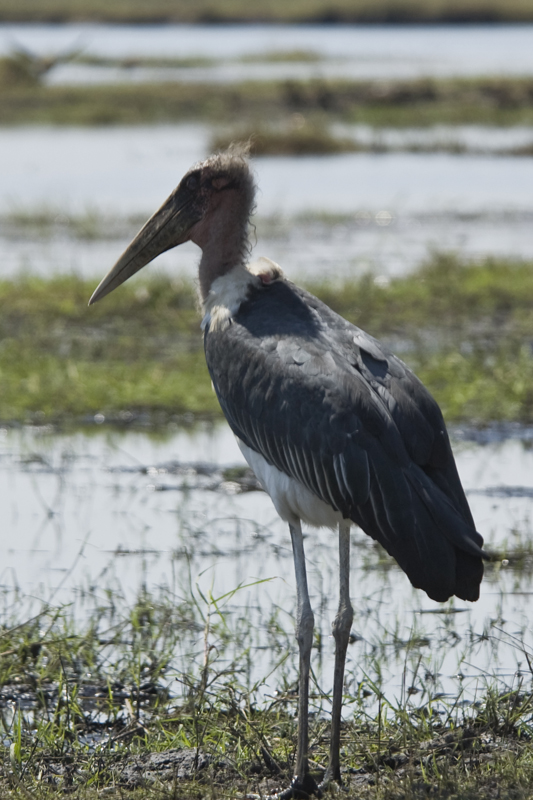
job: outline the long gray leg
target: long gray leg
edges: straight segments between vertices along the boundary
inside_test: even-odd
[[[349,593],[350,563],[350,522],[342,521],[339,525],[339,582],[340,586],[338,611],[332,627],[335,641],[335,661],[330,748],[330,759],[328,767],[320,788],[326,788],[329,783],[334,780],[340,783],[340,733],[345,661],[350,632],[353,619],[353,609],[351,605]]]
[[[308,774],[308,702],[310,663],[314,624],[314,617],[309,598],[301,524],[298,520],[296,525],[290,525],[297,589],[297,605],[296,638],[298,642],[300,659],[298,717],[298,735],[296,765],[295,774],[292,785],[292,794],[286,796],[298,796],[301,792],[305,794],[316,790],[316,786]]]

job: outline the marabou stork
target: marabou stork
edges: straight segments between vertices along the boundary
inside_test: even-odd
[[[463,600],[476,601],[483,573],[483,539],[477,531],[458,475],[441,411],[427,390],[405,364],[371,336],[342,318],[319,300],[286,279],[278,266],[264,257],[247,264],[249,219],[254,206],[255,184],[245,155],[233,149],[192,166],[168,199],[148,221],[96,289],[89,303],[103,298],[158,255],[190,239],[200,247],[199,287],[204,316],[202,324],[207,365],[220,405],[243,454],[290,529],[297,585],[296,635],[300,657],[297,754],[293,782],[279,797],[307,797],[340,779],[339,746],[344,667],[353,613],[349,595],[350,524],[357,524],[393,556],[415,586],[440,603],[455,595]],[[322,783],[317,787],[308,769],[308,688],[314,620],[308,592],[301,522],[339,529],[340,599],[333,629],[335,656],[330,758]]]

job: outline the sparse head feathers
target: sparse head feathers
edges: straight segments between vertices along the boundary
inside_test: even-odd
[[[207,200],[215,193],[231,189],[238,191],[247,220],[253,211],[256,188],[255,181],[248,160],[249,146],[236,144],[230,146],[226,151],[210,156],[206,159],[194,165],[184,177],[182,181],[192,188],[194,181],[198,180],[198,188]]]

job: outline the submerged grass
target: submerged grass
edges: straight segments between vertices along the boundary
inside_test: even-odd
[[[499,125],[533,124],[533,80],[529,78],[480,78],[426,79],[387,81],[354,81],[315,79],[304,81],[290,80],[240,83],[228,85],[178,83],[87,86],[46,86],[39,77],[44,68],[41,63],[33,64],[14,56],[0,59],[0,124],[61,124],[78,125],[131,124],[196,120],[233,124],[237,116],[243,126],[265,120],[287,122],[294,113],[310,116],[310,121],[322,125],[327,118],[380,126],[420,126],[438,124],[476,123]]]
[[[195,291],[192,283],[159,278],[131,281],[93,308],[86,305],[95,284],[72,276],[47,279],[27,276],[0,282],[0,418],[4,420],[78,420],[100,414],[112,419],[147,414],[160,421],[185,413],[212,416],[220,413],[204,362]],[[486,423],[496,420],[533,421],[533,264],[493,259],[467,264],[454,255],[436,255],[413,274],[383,284],[369,275],[340,284],[320,283],[308,287],[340,314],[389,344],[415,371],[436,397],[448,421]]]
[[[81,213],[72,213],[49,204],[43,204],[30,209],[13,206],[9,212],[0,215],[0,235],[5,239],[35,238],[42,241],[57,237],[68,238],[87,241],[127,238],[135,228],[139,229],[145,223],[145,215],[117,216],[89,208]]]
[[[260,694],[270,674],[253,683],[249,679],[249,663],[256,655],[247,645],[251,631],[245,627],[236,634],[222,598],[207,597],[196,590],[180,599],[164,591],[154,596],[143,590],[129,607],[117,593],[95,595],[85,623],[77,622],[69,608],[44,605],[29,618],[21,617],[20,609],[4,612],[0,629],[0,728],[4,746],[0,758],[0,793],[37,798],[55,797],[60,792],[78,797],[201,798],[240,797],[251,791],[267,795],[288,785],[296,757],[296,696],[292,683],[280,680],[276,696]],[[502,800],[527,800],[533,778],[533,709],[530,655],[516,637],[514,642],[530,668],[507,679],[481,679],[474,700],[465,701],[459,678],[456,697],[439,695],[428,657],[423,655],[428,640],[414,634],[386,652],[361,657],[359,668],[364,678],[345,687],[345,716],[341,738],[341,759],[346,797],[391,800],[403,798],[498,798]],[[312,771],[320,778],[328,756],[329,701],[313,680],[310,749]],[[400,695],[393,699],[382,693],[380,674],[388,660],[396,662],[402,678]],[[284,642],[288,634],[274,626],[271,634]]]

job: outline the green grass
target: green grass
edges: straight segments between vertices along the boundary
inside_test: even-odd
[[[4,312],[1,328],[0,357],[1,419],[15,419],[35,412],[47,418],[78,417],[99,412],[116,414],[121,410],[159,412],[213,414],[218,410],[201,358],[195,295],[193,286],[152,281],[147,288],[127,287],[107,304],[88,309],[87,304],[92,284],[70,277],[48,280],[27,278],[0,284],[0,305]]]
[[[31,419],[56,421],[79,420],[101,413],[111,420],[120,418],[121,412],[150,415],[156,421],[187,413],[212,417],[221,414],[205,367],[194,286],[162,278],[133,280],[93,307],[86,306],[95,284],[71,276],[52,279],[25,277],[0,283],[0,419],[6,421]],[[324,283],[308,287],[340,314],[387,342],[416,372],[438,400],[448,421],[465,421],[481,424],[496,420],[533,421],[533,264],[489,259],[480,264],[465,264],[454,256],[436,256],[410,276],[392,280],[388,286],[378,285],[370,275],[339,285]]]
[[[314,0],[266,0],[260,4],[234,0],[157,0],[148,4],[140,0],[113,0],[109,3],[102,0],[0,0],[0,21],[63,21],[96,20],[115,22],[158,22],[162,21],[195,22],[261,21],[304,22],[469,22],[524,21],[533,19],[533,11],[529,0],[425,0]]]
[[[377,82],[330,80],[247,82],[231,85],[168,83],[153,85],[43,86],[35,72],[39,66],[24,64],[15,57],[0,59],[0,124],[58,124],[81,125],[128,124],[200,120],[233,125],[238,117],[242,126],[257,125],[260,119],[290,125],[294,114],[302,115],[309,123],[320,124],[334,120],[393,127],[467,123],[502,125],[533,124],[533,78],[432,79]]]

